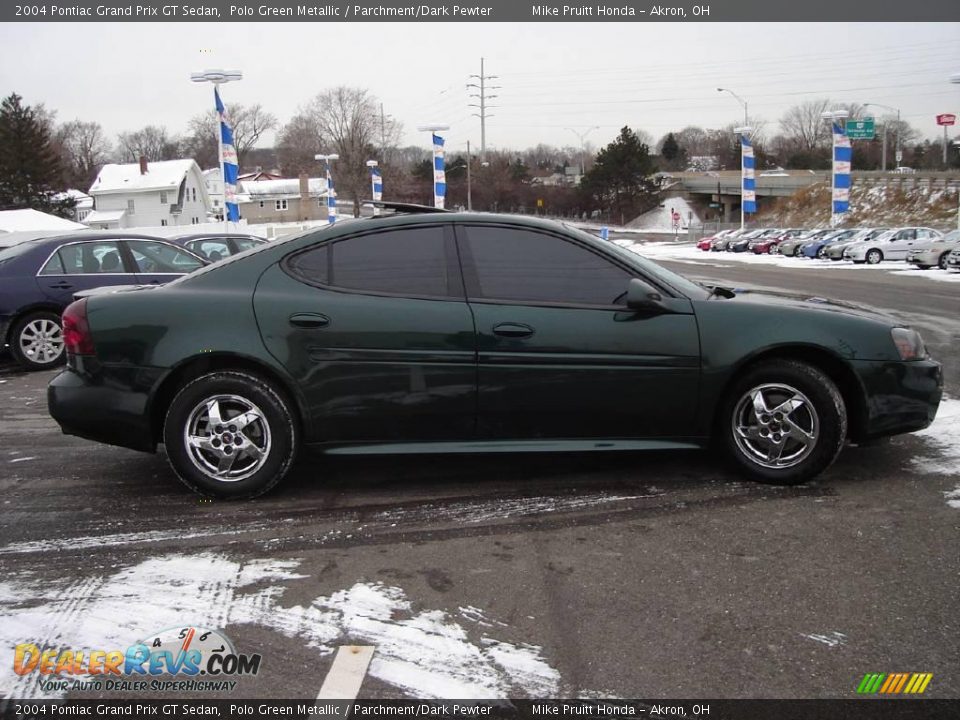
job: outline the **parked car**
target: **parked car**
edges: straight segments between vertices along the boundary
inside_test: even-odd
[[[723,230],[709,236],[702,238],[697,244],[698,249],[709,251],[714,240],[720,240],[728,237],[737,231],[732,229],[730,230]]]
[[[759,239],[772,236],[779,231],[767,228],[752,231],[738,237],[728,242],[726,250],[730,252],[744,252],[748,250],[750,242]]]
[[[853,236],[841,242],[837,242],[827,246],[824,255],[827,259],[834,261],[839,261],[843,259],[844,250],[850,245],[855,242],[870,240],[877,237],[890,228],[865,228]]]
[[[14,359],[27,369],[46,369],[62,363],[64,342],[60,314],[72,300],[75,292],[108,285],[162,284],[203,266],[207,262],[185,249],[153,236],[122,233],[83,231],[79,233],[25,241],[0,251],[0,344],[7,344]]]
[[[629,251],[562,224],[534,218],[489,214],[425,212],[364,220],[310,231],[234,256],[153,290],[94,296],[74,303],[63,313],[69,365],[48,386],[49,412],[66,433],[150,452],[162,441],[172,467],[184,483],[202,493],[234,498],[262,494],[282,479],[306,444],[337,453],[630,450],[704,447],[715,437],[741,472],[760,481],[791,484],[809,479],[831,465],[848,437],[859,440],[922,429],[932,421],[942,394],[941,366],[929,358],[918,333],[890,317],[817,298],[724,289],[695,283]]]
[[[715,237],[711,244],[711,251],[726,251],[729,244],[735,240],[740,238],[749,233],[755,232],[756,231],[740,228],[723,237]]]
[[[960,271],[960,248],[956,248],[948,254],[946,265],[946,269],[950,272],[955,272]]]
[[[169,240],[184,247],[211,262],[217,262],[223,259],[267,242],[264,238],[252,235],[224,233],[209,233],[205,234],[189,234],[170,237]]]
[[[800,246],[810,241],[827,235],[835,231],[832,229],[821,229],[807,232],[798,236],[781,242],[776,249],[778,253],[788,257],[797,256]]]
[[[799,228],[792,228],[783,230],[774,235],[758,239],[751,241],[748,247],[754,254],[773,254],[777,252],[777,246],[782,242],[799,236],[807,231]]]
[[[922,243],[918,243],[907,253],[906,261],[922,269],[928,269],[936,267],[947,270],[948,257],[953,249],[960,245],[960,230],[954,230],[938,239]]]
[[[844,230],[839,230],[816,239],[810,240],[802,245],[799,253],[808,258],[824,258],[827,247],[836,242],[842,242],[853,237],[860,229],[846,229]]]
[[[937,239],[942,236],[941,232],[930,228],[922,227],[904,227],[892,229],[869,240],[863,240],[852,243],[844,249],[843,257],[857,263],[876,264],[884,260],[904,260],[907,253],[915,243]]]

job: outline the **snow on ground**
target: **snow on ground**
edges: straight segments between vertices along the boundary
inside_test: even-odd
[[[690,224],[700,224],[700,220],[694,207],[681,197],[663,198],[661,207],[645,213],[627,224],[629,229],[672,231],[673,225],[671,216],[673,211],[679,213],[681,220],[681,226],[685,228]]]
[[[920,472],[953,475],[960,475],[960,443],[957,439],[960,435],[960,399],[945,398],[941,402],[937,415],[933,423],[927,428],[913,434],[922,438],[933,452],[929,456],[915,458],[912,463]],[[960,509],[960,484],[953,490],[944,494],[950,507]]]
[[[628,239],[620,239],[613,241],[623,247],[653,260],[664,259],[718,267],[722,267],[731,262],[750,264],[786,267],[801,270],[815,270],[820,271],[834,269],[895,272],[904,276],[921,278],[944,282],[960,282],[960,273],[952,273],[939,269],[923,270],[915,269],[903,262],[888,262],[875,265],[857,264],[847,261],[833,261],[826,259],[818,259],[787,257],[779,254],[755,254],[749,251],[740,253],[704,251],[689,243],[654,242],[638,243]]]
[[[41,579],[31,575],[0,580],[0,646],[11,648],[20,643],[68,650],[126,650],[129,646],[164,629],[189,624],[210,629],[224,628],[228,636],[233,626],[252,623],[282,633],[327,657],[343,644],[375,645],[376,651],[368,673],[412,696],[427,698],[493,698],[527,696],[556,697],[560,691],[560,674],[543,659],[541,647],[523,643],[515,644],[492,637],[489,629],[508,627],[477,608],[455,613],[416,608],[401,589],[376,582],[359,582],[300,605],[287,605],[286,584],[307,578],[299,560],[269,560],[237,561],[217,553],[163,555],[99,574],[91,571],[80,578]],[[19,677],[10,662],[0,665],[0,696],[27,699],[62,694],[40,689],[36,672]],[[239,652],[258,652],[258,648],[240,644]]]

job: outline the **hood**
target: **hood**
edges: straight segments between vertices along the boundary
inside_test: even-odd
[[[903,326],[902,322],[887,314],[868,307],[851,303],[798,293],[796,294],[762,290],[742,289],[733,289],[734,297],[725,300],[714,295],[722,302],[746,302],[778,307],[786,307],[837,313],[854,316],[884,324],[893,327]]]

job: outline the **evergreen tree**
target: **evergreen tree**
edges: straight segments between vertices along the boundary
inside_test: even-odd
[[[22,104],[22,98],[14,93],[4,99],[0,108],[0,210],[30,208],[66,217],[75,204],[74,199],[57,197],[57,184],[61,175],[59,158],[52,146],[49,125],[31,108]]]
[[[656,185],[651,178],[657,167],[650,156],[649,147],[628,127],[624,127],[617,138],[598,153],[594,166],[584,177],[581,186],[594,202],[611,214],[611,219],[620,222],[631,219],[637,215],[656,206]]]
[[[671,162],[677,158],[680,152],[680,147],[673,133],[672,132],[667,135],[662,144],[661,149],[661,154],[664,159]]]

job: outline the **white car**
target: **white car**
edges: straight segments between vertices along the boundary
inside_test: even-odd
[[[903,260],[916,243],[926,243],[941,237],[943,233],[934,229],[923,227],[902,227],[891,229],[869,240],[851,243],[844,249],[843,257],[857,263],[877,264],[884,260]]]

